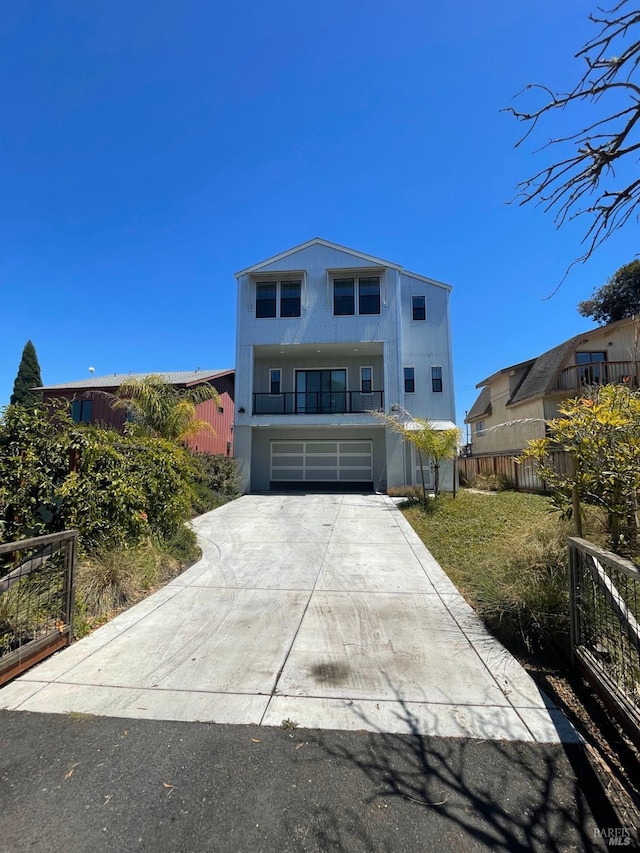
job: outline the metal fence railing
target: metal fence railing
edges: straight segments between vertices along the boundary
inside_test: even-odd
[[[0,686],[48,655],[70,643],[72,638],[75,566],[77,542],[77,531],[67,531],[0,545]]]
[[[356,391],[291,392],[284,392],[275,394],[267,393],[253,393],[253,415],[280,414],[294,415],[327,414],[362,413],[382,410],[384,403],[384,391],[373,390],[368,392]]]
[[[626,722],[636,742],[640,741],[640,566],[575,536],[569,539],[569,557],[572,653],[574,660],[596,686],[605,700]]]

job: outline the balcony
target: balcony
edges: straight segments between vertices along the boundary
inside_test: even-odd
[[[640,363],[632,361],[598,361],[569,367],[562,370],[559,375],[555,390],[562,391],[578,391],[590,385],[611,384],[625,384],[638,389],[639,369]]]
[[[384,391],[363,392],[359,391],[334,391],[308,392],[284,392],[279,394],[263,393],[253,393],[253,415],[297,415],[363,413],[374,411],[383,410],[384,402]]]

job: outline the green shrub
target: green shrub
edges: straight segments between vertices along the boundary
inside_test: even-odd
[[[196,499],[194,488],[197,467],[188,451],[169,441],[137,435],[123,435],[112,429],[73,423],[64,409],[54,404],[27,409],[9,405],[0,420],[0,532],[5,542],[70,528],[78,530],[80,552],[93,553],[126,544],[131,546],[153,535],[162,539],[172,537],[190,516]]]
[[[193,464],[193,510],[195,514],[201,514],[211,510],[227,502],[239,493],[239,476],[237,460],[223,455],[214,455],[198,452],[192,452]]]
[[[162,543],[162,547],[167,554],[182,565],[188,565],[193,563],[199,559],[201,555],[201,551],[197,543],[197,538],[195,532],[185,525],[182,525],[173,535]]]

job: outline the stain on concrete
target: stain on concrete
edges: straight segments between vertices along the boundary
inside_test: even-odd
[[[328,662],[317,664],[311,668],[311,674],[316,681],[323,684],[334,685],[342,683],[347,680],[350,673],[350,668],[343,664]]]

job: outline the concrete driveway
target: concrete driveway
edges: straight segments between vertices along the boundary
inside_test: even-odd
[[[204,555],[198,563],[160,591],[0,690],[0,708],[59,713],[73,712],[120,717],[280,726],[286,720],[306,728],[345,729],[416,733],[452,737],[549,742],[577,739],[575,733],[514,659],[486,631],[391,500],[383,495],[248,495],[194,521]]]

